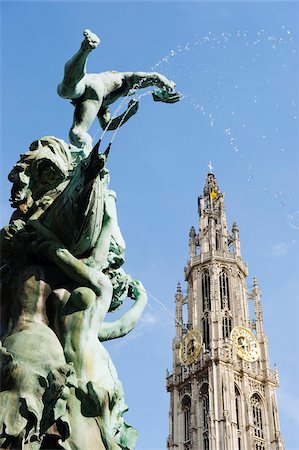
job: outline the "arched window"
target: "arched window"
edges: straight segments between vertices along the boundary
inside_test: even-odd
[[[209,396],[208,385],[204,384],[201,390],[202,398],[202,415],[203,421],[202,419],[203,429],[203,450],[209,450],[209,400]]]
[[[265,450],[265,445],[263,443],[259,442],[260,443],[256,443],[255,446],[255,450]]]
[[[210,333],[209,318],[207,314],[205,314],[202,320],[203,324],[203,343],[205,344],[205,348],[208,349],[210,348]]]
[[[189,396],[185,395],[183,398],[182,403],[184,418],[184,441],[185,443],[191,440],[191,400]]]
[[[229,309],[230,308],[229,289],[228,276],[225,270],[222,270],[219,276],[220,296],[221,305],[221,309],[227,308]]]
[[[256,394],[254,394],[251,398],[251,404],[253,417],[254,431],[254,435],[255,437],[263,439],[264,437],[263,421],[262,404],[260,397]],[[256,450],[260,450],[257,446],[260,444],[256,444],[256,449]]]
[[[222,323],[222,331],[223,339],[228,338],[229,338],[231,332],[232,326],[232,322],[230,317],[226,314],[223,318]]]
[[[240,393],[236,385],[235,387],[235,403],[236,419],[237,429],[240,430],[241,428],[241,400]]]
[[[241,425],[242,421],[241,410],[241,397],[240,392],[236,385],[235,386],[235,408],[236,418],[236,422],[238,433],[237,441],[238,445],[238,450],[241,450],[242,448],[241,437]]]
[[[211,308],[210,289],[210,278],[209,273],[206,269],[202,274],[202,299],[203,311],[210,310]]]
[[[215,242],[216,250],[221,250],[220,245],[220,231],[217,230],[216,232],[215,239],[216,237]]]

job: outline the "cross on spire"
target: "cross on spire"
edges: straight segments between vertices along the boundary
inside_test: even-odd
[[[210,160],[208,165],[209,169],[209,172],[212,173],[214,172],[212,172],[213,170],[212,162]]]

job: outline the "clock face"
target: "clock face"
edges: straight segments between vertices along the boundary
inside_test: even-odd
[[[189,330],[182,340],[179,351],[179,357],[182,365],[187,365],[192,364],[197,358],[201,350],[202,346],[202,336],[199,330],[193,330]]]
[[[256,338],[252,332],[248,329],[241,326],[237,326],[232,329],[230,337],[237,351],[238,356],[242,359],[248,362],[254,362],[258,360],[260,356],[260,349],[259,344]]]

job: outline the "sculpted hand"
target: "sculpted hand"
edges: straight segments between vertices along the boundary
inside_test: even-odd
[[[145,288],[141,282],[137,280],[130,282],[128,293],[128,297],[129,297],[134,300],[138,300],[140,296],[146,294]]]
[[[182,95],[180,93],[176,92],[171,93],[166,90],[157,90],[152,93],[153,99],[153,100],[158,102],[159,101],[167,103],[173,103],[177,102],[181,99]]]
[[[176,84],[173,81],[168,79],[164,76],[160,74],[157,74],[158,80],[156,84],[160,89],[153,92],[152,94],[154,101],[159,101],[167,103],[174,103],[180,100],[181,96],[182,95],[175,91]]]

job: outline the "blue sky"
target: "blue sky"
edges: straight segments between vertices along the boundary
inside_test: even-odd
[[[299,92],[298,33],[299,6],[297,2],[76,2],[11,1],[2,3],[2,89],[1,226],[8,222],[11,213],[8,201],[10,188],[6,175],[19,156],[33,140],[44,135],[54,135],[67,141],[72,115],[72,106],[56,94],[56,87],[62,76],[64,63],[79,47],[83,30],[88,27],[99,35],[102,43],[91,56],[88,65],[88,72],[142,70],[157,70],[174,80],[185,98],[175,105],[153,103],[150,96],[141,97],[139,112],[116,135],[109,160],[111,188],[117,191],[119,221],[127,246],[126,270],[136,279],[141,279],[151,295],[144,317],[134,332],[124,339],[108,346],[124,385],[128,405],[127,420],[140,430],[137,450],[165,449],[168,430],[168,396],[165,390],[165,369],[171,367],[171,340],[174,333],[173,315],[174,309],[173,296],[178,279],[183,283],[183,270],[188,254],[188,235],[191,225],[197,226],[197,196],[202,191],[210,159],[221,189],[225,192],[225,202],[229,227],[236,220],[240,230],[242,255],[249,268],[248,287],[252,286],[253,275],[257,276],[261,289],[266,332],[269,338],[271,364],[277,363],[280,375],[279,401],[282,430],[287,450],[299,449],[298,426],[299,397],[298,392],[298,264],[299,224],[298,185]],[[101,134],[95,124],[90,132],[96,140]],[[105,142],[110,142],[107,132]]]

